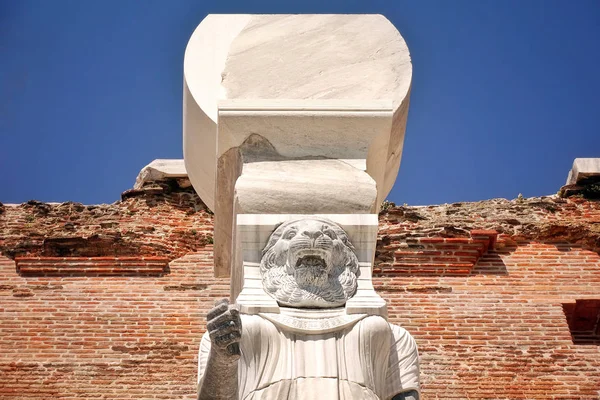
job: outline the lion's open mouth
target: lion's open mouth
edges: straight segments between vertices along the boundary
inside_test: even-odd
[[[307,268],[311,268],[326,269],[327,265],[326,261],[320,256],[316,255],[308,255],[298,258],[296,264],[296,268],[300,268],[302,267]]]

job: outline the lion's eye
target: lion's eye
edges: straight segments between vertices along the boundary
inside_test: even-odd
[[[288,240],[293,238],[296,234],[296,232],[292,230],[293,231],[288,231],[285,235],[285,239],[289,239]]]
[[[326,229],[325,231],[324,229],[324,234],[330,238],[333,239],[337,238],[336,237],[336,235],[334,231],[330,229]]]

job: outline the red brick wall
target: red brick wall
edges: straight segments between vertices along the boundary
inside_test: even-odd
[[[170,183],[155,183],[144,189],[127,191],[123,194],[124,200],[112,204],[86,205],[71,202],[59,203],[44,203],[32,201],[18,205],[0,205],[0,253],[12,258],[16,256],[75,257],[160,256],[172,260],[194,251],[212,242],[212,215],[191,188],[181,189]]]
[[[471,274],[463,277],[407,276],[376,278],[376,287],[389,304],[390,320],[408,329],[416,337],[421,357],[423,392],[428,399],[600,399],[600,345],[573,345],[562,305],[580,299],[600,298],[600,258],[598,253],[564,244],[520,243],[490,251],[480,259]]]
[[[78,258],[76,274],[63,270],[43,276],[44,270],[18,275],[14,260],[3,256],[0,261],[0,398],[5,399],[133,399],[193,399],[195,395],[196,354],[204,326],[204,315],[215,299],[228,296],[228,281],[212,278],[211,218],[192,197],[185,204],[174,200],[181,195],[176,192],[129,197],[119,204],[101,206],[103,211],[94,217],[94,208],[59,213],[60,205],[49,205],[45,215],[32,211],[41,205],[6,206],[0,214],[0,247],[6,256],[58,256],[46,252],[63,251],[43,243],[49,238],[79,237],[82,250],[71,255],[81,257],[84,250],[90,265]],[[600,299],[600,202],[548,198],[509,202],[505,200],[426,207],[396,207],[382,213],[375,282],[377,289],[389,302],[390,320],[407,328],[417,339],[421,356],[423,395],[424,399],[600,399],[600,345],[573,345],[562,304],[588,299]],[[86,270],[94,261],[107,263],[107,249],[118,249],[111,257],[126,257],[128,245],[135,246],[138,266],[144,256],[164,257],[171,260],[166,273]],[[103,239],[108,229],[123,242],[97,245],[86,239],[98,232]],[[429,264],[469,264],[469,271],[419,268]],[[475,229],[499,232],[496,243],[471,234]]]
[[[194,399],[197,353],[200,339],[205,327],[203,316],[215,299],[229,295],[228,281],[212,278],[212,245],[200,251],[171,262],[169,274],[162,276],[125,276],[23,277],[15,274],[15,262],[4,257],[0,263],[0,399]]]
[[[547,197],[512,201],[498,199],[474,203],[462,203],[422,207],[395,207],[381,214],[375,274],[376,288],[388,302],[391,321],[405,327],[416,337],[421,357],[423,393],[426,399],[600,399],[600,345],[574,345],[563,308],[583,299],[600,299],[600,202],[577,198],[565,199]],[[498,241],[481,253],[477,247],[485,246],[485,240],[477,240],[478,229],[499,232]],[[467,269],[474,260],[471,271],[461,276],[461,267]]]

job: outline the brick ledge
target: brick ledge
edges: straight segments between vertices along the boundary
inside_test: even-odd
[[[34,276],[90,276],[120,276],[143,275],[163,275],[168,272],[169,258],[165,257],[148,256],[134,257],[111,257],[104,256],[102,257],[16,257],[15,260],[17,273],[21,275]]]
[[[469,275],[482,255],[495,245],[499,233],[494,230],[470,230],[470,237],[447,238],[443,237],[427,237],[413,238],[385,250],[393,255],[393,259],[374,265],[373,276],[420,275],[438,276],[457,275]]]

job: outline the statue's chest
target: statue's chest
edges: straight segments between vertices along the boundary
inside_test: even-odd
[[[240,361],[240,392],[241,398],[294,398],[293,393],[301,387],[303,394],[315,392],[316,397],[301,397],[334,399],[355,398],[379,398],[374,394],[379,391],[383,382],[377,382],[375,377],[385,377],[389,356],[389,337],[378,337],[377,332],[366,331],[360,322],[331,332],[318,334],[287,332],[269,321],[260,317],[255,317],[243,324],[249,335],[244,335],[241,343],[242,357]],[[264,391],[275,394],[264,397],[265,393],[255,397]],[[247,396],[256,392],[252,397]],[[379,339],[379,343],[372,341]]]

